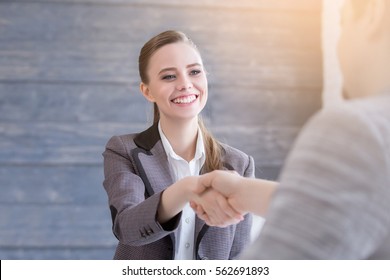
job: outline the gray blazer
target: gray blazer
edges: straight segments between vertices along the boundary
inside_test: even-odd
[[[167,187],[174,183],[169,167],[167,156],[164,150],[158,130],[157,125],[154,125],[142,133],[115,136],[110,139],[103,154],[104,158],[104,173],[105,179],[103,184],[108,196],[113,225],[113,232],[119,241],[114,259],[173,259],[175,250],[175,240],[181,220],[181,213],[165,224],[161,224],[155,219],[162,192]],[[235,259],[250,241],[250,232],[252,220],[251,215],[246,215],[244,220],[238,224],[223,228],[207,226],[202,220],[196,218],[195,237],[196,259]],[[224,145],[223,163],[226,169],[233,170],[246,177],[254,177],[254,163],[253,158],[234,148]]]
[[[241,257],[247,259],[390,259],[390,93],[368,98],[352,100],[333,108],[323,110],[311,119],[298,138],[288,158],[280,179],[280,187],[275,193],[262,230],[255,244]]]

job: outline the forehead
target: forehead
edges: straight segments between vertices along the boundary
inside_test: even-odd
[[[197,63],[202,64],[202,60],[200,55],[198,51],[192,46],[187,43],[183,42],[175,43],[166,45],[157,50],[151,57],[149,62],[149,66],[150,70],[157,70],[164,68],[173,67],[175,68],[184,67],[191,64]]]

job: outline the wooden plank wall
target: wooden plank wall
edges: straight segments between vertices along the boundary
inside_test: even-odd
[[[255,157],[258,177],[275,179],[294,139],[302,125],[321,105],[322,72],[320,43],[321,33],[321,0],[272,1],[260,0],[203,0],[199,1],[155,0],[0,0],[0,259],[112,259],[116,241],[112,234],[106,195],[102,186],[102,153],[106,142],[111,135],[139,131],[147,127],[151,117],[151,107],[138,92],[137,60],[140,48],[148,38],[166,29],[179,29],[189,34],[200,48],[209,74],[210,98],[204,113],[207,122],[216,136]]]

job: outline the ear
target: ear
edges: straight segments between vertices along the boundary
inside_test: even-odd
[[[151,102],[155,102],[155,101],[154,97],[150,94],[150,90],[148,86],[148,85],[144,84],[146,83],[141,82],[140,85],[140,90],[146,99]]]

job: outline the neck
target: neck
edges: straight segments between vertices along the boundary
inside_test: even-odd
[[[176,154],[184,159],[189,162],[194,158],[196,149],[196,145],[198,129],[198,118],[194,118],[189,120],[174,121],[168,120],[162,117],[160,120],[161,129],[171,145]]]

